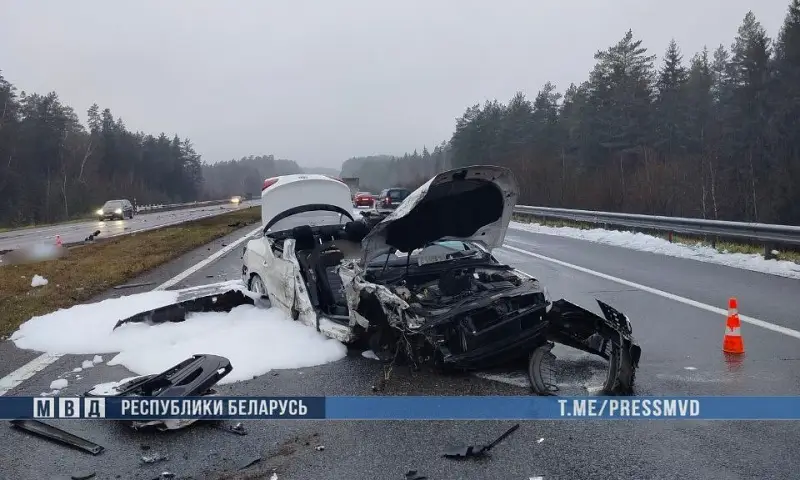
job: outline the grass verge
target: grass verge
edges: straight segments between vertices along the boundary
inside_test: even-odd
[[[9,335],[22,323],[30,318],[84,302],[112,287],[130,280],[181,255],[231,233],[240,228],[260,221],[260,208],[248,208],[229,213],[151,231],[119,237],[95,244],[70,249],[67,255],[59,259],[29,264],[1,266],[0,272],[0,337]],[[31,288],[31,279],[37,273],[49,281],[44,287]]]
[[[689,246],[694,246],[699,243],[705,246],[714,247],[719,253],[727,253],[764,254],[764,246],[749,244],[720,239],[713,243],[707,238],[696,237],[680,234],[673,234],[671,242]],[[550,227],[570,227],[584,230],[589,229],[602,228],[595,224],[556,219],[543,219],[524,215],[514,215],[513,220],[522,223],[536,223]],[[800,251],[792,250],[785,250],[777,252],[776,259],[790,261],[800,264]],[[668,239],[667,232],[651,231],[646,234],[661,238]],[[631,229],[614,226],[608,229],[620,231],[634,231]]]

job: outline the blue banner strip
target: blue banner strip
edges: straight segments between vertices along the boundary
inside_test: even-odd
[[[611,420],[652,419],[737,420],[800,420],[800,396],[741,397],[706,396],[702,397],[552,397],[518,396],[345,396],[339,397],[206,397],[172,398],[116,397],[0,397],[0,418],[7,420],[21,418],[141,420],[180,419],[318,419],[343,420]]]

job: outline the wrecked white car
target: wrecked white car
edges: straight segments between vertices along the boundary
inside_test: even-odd
[[[551,301],[542,285],[535,279],[495,259],[490,252],[503,243],[517,197],[517,185],[510,170],[493,166],[476,166],[440,173],[410,195],[400,206],[371,229],[367,219],[352,220],[348,186],[324,176],[289,176],[271,180],[262,193],[264,235],[248,243],[243,254],[243,279],[252,291],[268,296],[273,306],[284,310],[294,318],[345,344],[364,339],[382,361],[404,358],[416,365],[429,361],[448,368],[486,368],[525,356],[542,360],[554,341],[598,355],[610,361],[606,391],[628,392],[632,387],[641,351],[631,336],[630,322],[624,315],[598,300],[605,319],[565,300]],[[318,210],[337,212],[347,221],[332,225],[298,225],[284,229],[272,229],[277,221],[296,213]],[[538,364],[529,368],[535,389],[544,394],[550,388],[541,377]]]

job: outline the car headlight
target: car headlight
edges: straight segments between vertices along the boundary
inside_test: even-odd
[[[102,209],[98,209],[100,210],[97,210],[96,214],[99,215],[103,215],[103,213],[104,213]]]
[[[115,212],[116,214],[120,214],[122,213],[122,209],[116,209]]]

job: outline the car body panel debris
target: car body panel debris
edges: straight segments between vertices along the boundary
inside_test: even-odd
[[[178,297],[175,303],[159,308],[142,312],[127,318],[119,320],[113,329],[116,329],[128,323],[142,323],[153,325],[165,322],[180,322],[185,320],[188,314],[202,312],[222,312],[229,311],[236,306],[245,304],[256,305],[258,297],[242,289],[232,289],[229,281],[221,284],[214,284],[198,288],[190,288],[179,292]]]
[[[85,392],[84,396],[134,396],[157,397],[178,397],[209,396],[217,393],[211,388],[234,369],[228,359],[220,356],[204,354],[195,355],[159,374],[139,376],[114,387],[111,391],[105,390],[100,395],[95,389]],[[160,420],[137,422],[132,423],[133,428],[154,427],[160,430],[173,430],[180,429],[195,423],[197,419],[190,420]]]
[[[520,425],[517,423],[491,443],[487,445],[474,445],[452,446],[446,449],[444,456],[448,458],[456,458],[479,457],[484,455],[518,429]]]
[[[31,419],[17,419],[10,422],[12,426],[29,433],[75,448],[85,451],[94,455],[98,455],[104,451],[104,447],[54,426],[46,424],[40,421]]]

